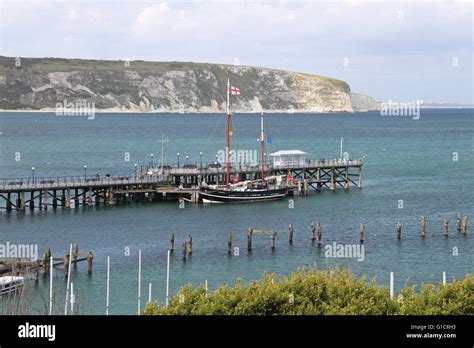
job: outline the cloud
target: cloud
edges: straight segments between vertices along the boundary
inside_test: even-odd
[[[424,83],[433,83],[440,78],[449,89],[444,94],[465,101],[471,98],[472,88],[460,90],[455,86],[467,86],[473,70],[469,63],[472,58],[472,4],[468,2],[448,2],[440,1],[418,2],[401,1],[395,2],[351,1],[337,2],[244,0],[240,1],[137,1],[117,2],[105,0],[65,1],[22,1],[2,0],[1,5],[1,41],[0,54],[15,56],[53,56],[110,59],[176,60],[225,63],[232,64],[237,57],[242,65],[264,66],[332,76],[347,80],[356,91],[372,94],[382,99],[410,98],[431,99],[441,98],[443,91],[433,92],[429,96],[418,95],[423,89],[420,81],[416,86],[405,86],[392,78],[397,75],[401,81],[414,80],[413,76],[424,76]],[[451,62],[456,56],[461,64],[454,71]],[[372,87],[371,81],[385,81],[385,86]],[[348,66],[342,65],[345,58],[350,62]]]

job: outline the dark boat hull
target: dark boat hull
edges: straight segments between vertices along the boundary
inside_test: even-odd
[[[238,191],[203,189],[201,190],[200,195],[204,203],[246,203],[263,202],[276,200],[283,199],[287,195],[288,189],[286,188],[281,188],[279,189]]]

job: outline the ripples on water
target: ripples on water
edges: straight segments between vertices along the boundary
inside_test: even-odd
[[[340,138],[344,136],[344,145],[351,158],[365,158],[363,170],[363,190],[323,192],[302,198],[295,197],[295,209],[289,209],[287,201],[248,205],[229,205],[207,206],[187,204],[185,209],[179,209],[177,203],[130,204],[125,206],[105,206],[20,214],[0,212],[0,242],[39,244],[40,254],[49,246],[56,257],[68,250],[70,242],[78,242],[81,250],[94,252],[94,270],[92,276],[87,275],[85,264],[80,264],[72,277],[82,313],[105,313],[106,257],[111,256],[111,313],[136,313],[138,249],[142,249],[143,260],[142,291],[147,293],[149,281],[153,283],[153,299],[164,300],[166,274],[166,252],[169,234],[174,232],[176,251],[171,264],[171,293],[187,282],[197,285],[207,280],[211,289],[222,283],[233,284],[237,276],[246,281],[260,279],[263,272],[285,274],[309,264],[324,268],[337,266],[350,267],[358,274],[376,276],[379,284],[388,285],[390,271],[395,272],[396,289],[401,288],[408,277],[411,283],[439,282],[445,270],[449,279],[474,271],[472,227],[465,238],[456,231],[456,211],[473,218],[473,143],[472,110],[423,110],[419,121],[404,117],[381,117],[378,113],[320,115],[267,115],[267,134],[273,138],[269,152],[285,149],[301,149],[314,159],[339,157]],[[202,150],[204,162],[213,161],[216,151],[223,148],[223,117],[214,115],[97,115],[95,120],[35,113],[0,113],[0,177],[28,176],[33,165],[36,169],[36,176],[83,175],[83,165],[87,164],[89,173],[130,173],[135,164],[147,163],[152,152],[156,162],[161,151],[159,140],[163,132],[170,140],[165,149],[167,162],[176,163],[178,151],[183,164],[187,153],[191,162],[198,162]],[[352,259],[328,259],[324,255],[324,245],[330,243],[359,243],[359,223],[365,223],[365,258],[362,263]],[[259,116],[254,115],[236,115],[238,131],[233,140],[242,149],[258,149]],[[255,236],[251,255],[246,251],[246,229],[250,227],[278,230],[276,251],[272,253],[268,236]],[[309,241],[309,225],[317,220],[322,224],[323,246],[319,249]],[[181,259],[181,243],[190,232],[193,236],[193,254],[184,264]],[[233,232],[233,247],[240,247],[240,256],[227,257],[226,240],[229,231]],[[421,214],[428,218],[428,237],[423,241],[419,236],[419,221]],[[58,268],[55,282],[59,295],[64,284],[62,270]],[[287,226],[291,223],[295,229],[293,246],[287,243]],[[442,220],[449,218],[450,237],[446,239],[442,234]],[[401,242],[396,240],[395,223],[399,218],[403,225]],[[47,291],[47,279],[40,282],[37,292]],[[15,152],[21,152],[21,161],[15,162]],[[125,152],[130,153],[130,162],[124,162]],[[453,162],[453,151],[458,153],[459,161]],[[124,256],[125,248],[130,248],[131,256]],[[458,248],[459,256],[453,256],[453,248]],[[399,199],[403,200],[403,209],[398,209]],[[41,300],[37,300],[36,308],[41,308]]]

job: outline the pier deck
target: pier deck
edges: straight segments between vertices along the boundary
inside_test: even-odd
[[[0,179],[0,209],[24,211],[27,207],[32,210],[59,206],[70,208],[82,205],[125,203],[131,201],[179,200],[183,198],[194,203],[199,202],[199,185],[203,182],[210,184],[224,183],[225,179],[225,171],[222,165],[211,164],[204,166],[197,165],[173,166],[142,166],[137,170],[129,175],[112,175],[104,177],[87,176],[77,177],[37,177]],[[293,179],[289,187],[302,195],[307,195],[310,190],[319,191],[323,189],[334,190],[338,187],[345,189],[352,187],[362,188],[362,161],[358,160],[338,161],[332,160],[308,161],[304,164],[288,166],[277,166],[269,165],[265,166],[266,175],[290,175]],[[262,167],[255,165],[239,165],[231,167],[230,176],[233,181],[235,176],[238,181],[259,179]]]

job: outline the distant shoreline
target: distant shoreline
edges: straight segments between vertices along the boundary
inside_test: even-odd
[[[201,114],[214,114],[218,115],[226,112],[192,111],[193,112],[160,111],[145,111],[123,110],[95,110],[95,114],[147,114],[151,115],[172,114],[180,115],[181,114],[185,115],[194,114],[198,115]],[[370,112],[379,112],[380,110],[357,111],[351,112],[323,112],[301,111],[297,110],[289,112],[288,110],[263,110],[267,114],[289,114],[287,115],[298,114],[323,115],[332,114],[345,114],[349,115]],[[55,111],[49,110],[7,110],[1,109],[0,113],[55,113]],[[453,106],[445,107],[421,107],[422,110],[447,109],[474,109],[474,106],[461,106],[457,107]],[[246,111],[240,112],[239,110],[238,114],[259,114],[259,111]],[[87,116],[85,115],[73,115],[69,116],[58,116],[61,117],[76,117]]]

